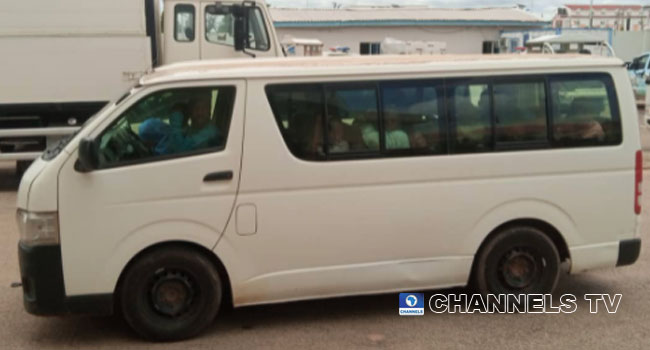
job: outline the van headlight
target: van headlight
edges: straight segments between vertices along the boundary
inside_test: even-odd
[[[59,229],[58,214],[57,212],[45,213],[35,213],[19,209],[17,212],[17,222],[20,235],[20,242],[28,246],[49,245],[54,245],[59,244]]]

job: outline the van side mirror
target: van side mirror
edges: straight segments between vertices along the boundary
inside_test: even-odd
[[[75,165],[75,170],[79,172],[85,173],[90,172],[98,168],[98,150],[95,141],[91,139],[85,138],[80,141],[79,145],[78,154],[78,159]]]

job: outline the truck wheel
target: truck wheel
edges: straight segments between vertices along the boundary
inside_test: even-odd
[[[551,293],[555,288],[559,279],[560,267],[560,259],[558,251],[553,242],[541,231],[532,227],[513,227],[501,232],[494,237],[479,251],[473,273],[473,283],[481,294],[544,294]]]
[[[222,297],[222,285],[217,271],[209,259],[194,250],[175,247],[168,247],[151,252],[139,258],[126,270],[118,295],[121,312],[127,323],[138,333],[145,338],[156,341],[173,341],[186,339],[197,335],[212,323],[219,309]]]

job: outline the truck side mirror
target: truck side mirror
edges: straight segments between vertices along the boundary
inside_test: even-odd
[[[235,31],[234,35],[235,43],[235,51],[242,51],[246,50],[246,46],[248,46],[248,30],[246,23],[248,23],[245,16],[235,16]]]
[[[249,30],[248,26],[250,9],[251,8],[249,2],[244,2],[244,5],[239,4],[225,5],[218,1],[215,5],[208,6],[206,10],[209,14],[216,15],[231,15],[234,22],[234,32],[232,33],[233,37],[235,51],[239,52],[243,51],[245,52],[248,46],[249,34]],[[254,56],[250,52],[249,55]]]
[[[246,49],[248,42],[248,13],[247,9],[242,6],[233,6],[234,28],[234,43],[235,51],[243,51]]]
[[[185,35],[188,41],[194,41],[195,37],[194,36],[194,31],[193,29],[188,27],[188,28],[185,29]]]
[[[75,170],[79,172],[85,173],[90,172],[98,168],[98,152],[95,141],[84,137],[79,144],[78,155],[78,159],[75,165]]]

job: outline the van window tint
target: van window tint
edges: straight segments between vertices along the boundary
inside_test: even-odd
[[[386,145],[386,150],[409,150],[413,153],[428,154],[438,154],[446,152],[446,145],[445,132],[442,131],[445,125],[441,107],[444,103],[439,103],[442,93],[441,89],[432,84],[412,83],[390,83],[382,86],[382,96]]]
[[[322,150],[323,138],[323,119],[324,108],[322,96],[322,87],[314,85],[298,85],[287,87],[276,87],[270,88],[268,94],[274,114],[286,143],[294,155],[300,158],[313,160],[325,158]]]
[[[496,83],[494,86],[494,110],[496,118],[496,130],[497,142],[525,142],[538,141],[543,142],[548,140],[545,88],[544,81],[538,82],[526,82]]]
[[[183,42],[190,42],[194,41],[195,35],[195,9],[193,5],[185,4],[180,4],[175,6],[174,11],[175,11],[174,18],[175,27],[174,32],[174,37],[176,41]]]
[[[327,160],[425,155],[439,155],[609,145],[616,145],[622,142],[621,124],[614,84],[609,74],[586,73],[578,76],[564,75],[465,78],[433,81],[427,80],[393,81],[367,83],[353,82],[348,83],[268,86],[267,93],[270,103],[285,140],[294,155],[302,159]]]
[[[380,149],[379,119],[377,93],[375,87],[327,87],[326,92],[328,142],[329,154],[338,154],[352,152],[376,151]]]
[[[550,81],[553,109],[553,138],[556,144],[563,146],[600,145],[610,145],[619,144],[622,140],[621,126],[611,78],[603,76],[594,78],[555,78]]]
[[[230,124],[235,95],[235,87],[221,87],[217,88],[199,88],[167,90],[154,93],[144,98],[132,106],[105,131],[99,139],[99,153],[100,167],[108,167],[128,163],[149,161],[162,158],[211,150],[220,150],[225,147]]]
[[[455,153],[473,153],[490,151],[492,148],[492,133],[490,89],[488,83],[469,83],[459,82],[455,84],[450,84],[449,91],[449,95],[450,99],[448,105],[451,122],[455,127],[455,132],[454,149]]]

